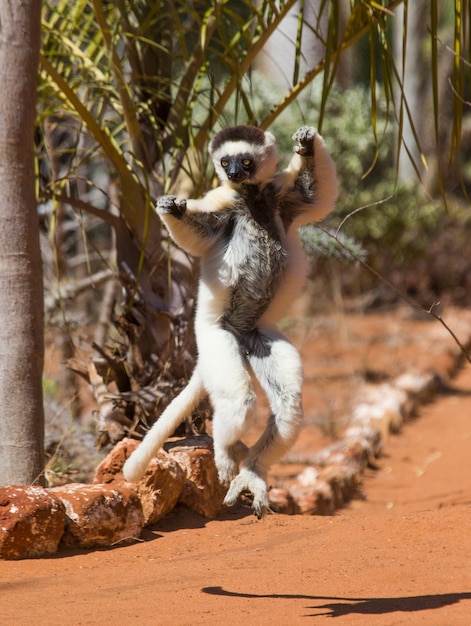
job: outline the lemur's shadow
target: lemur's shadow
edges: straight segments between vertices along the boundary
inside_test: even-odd
[[[397,612],[415,612],[441,608],[452,605],[464,600],[471,600],[471,592],[388,598],[354,598],[332,597],[298,594],[256,594],[233,592],[216,586],[203,588],[202,592],[213,595],[217,595],[244,598],[298,599],[303,600],[318,601],[322,602],[317,606],[309,606],[308,609],[317,611],[314,613],[308,614],[304,617],[317,617],[321,616],[338,617],[354,614],[373,615],[380,615]],[[321,603],[326,600],[331,602]]]

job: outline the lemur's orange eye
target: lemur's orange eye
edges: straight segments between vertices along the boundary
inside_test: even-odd
[[[247,167],[251,165],[252,161],[251,159],[247,158],[246,158],[242,160],[242,162],[243,166]]]
[[[229,164],[229,163],[226,159],[222,159],[221,161],[221,165],[223,168],[227,168]]]

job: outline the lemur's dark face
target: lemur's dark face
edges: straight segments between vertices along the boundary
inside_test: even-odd
[[[241,183],[245,181],[249,181],[254,176],[256,169],[256,164],[252,153],[242,153],[240,154],[227,154],[220,159],[220,163],[226,175],[228,180],[234,183]]]
[[[251,126],[238,126],[220,131],[214,138],[210,145],[210,152],[218,177],[222,183],[228,181],[233,187],[243,183],[257,184],[269,182],[274,175],[277,167],[278,158],[275,146],[275,140],[272,134]]]

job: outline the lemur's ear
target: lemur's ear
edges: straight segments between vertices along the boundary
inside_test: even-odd
[[[267,131],[266,130],[264,134],[265,136],[265,144],[268,146],[273,146],[276,144],[276,140],[274,136],[271,132]]]

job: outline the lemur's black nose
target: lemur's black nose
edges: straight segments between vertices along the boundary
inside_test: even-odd
[[[246,177],[247,179],[247,172],[242,169],[235,166],[230,168],[226,171],[226,172],[228,179],[234,182],[242,182]]]

